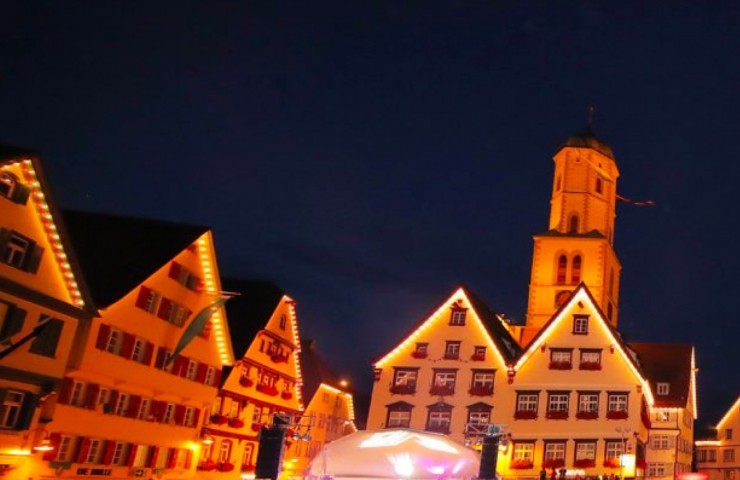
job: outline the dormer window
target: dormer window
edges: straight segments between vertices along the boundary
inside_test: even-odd
[[[9,199],[11,199],[17,184],[17,180],[14,175],[6,172],[0,174],[0,195],[1,195]]]
[[[668,395],[669,393],[670,387],[670,383],[660,382],[658,383],[657,384],[657,394],[660,395]]]
[[[578,314],[573,316],[573,329],[572,333],[575,335],[588,335],[588,323],[589,315],[582,315]]]
[[[428,354],[428,343],[417,343],[416,348],[414,352],[412,352],[412,357],[415,358],[426,358]]]
[[[467,310],[460,308],[453,308],[451,312],[450,325],[459,326],[463,326],[465,325]]]

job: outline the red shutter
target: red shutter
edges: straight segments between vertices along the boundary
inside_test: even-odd
[[[207,365],[203,363],[199,363],[197,369],[196,378],[195,376],[195,381],[200,383],[204,383],[205,381],[208,365]]]
[[[177,449],[173,448],[169,448],[167,454],[166,468],[170,469],[175,468],[176,463],[177,459]]]
[[[42,457],[42,460],[47,461],[51,461],[55,460],[58,453],[58,446],[61,440],[61,434],[54,432],[49,435],[49,440],[54,449],[46,452],[45,451]]]
[[[123,333],[123,339],[121,352],[121,356],[126,359],[130,359],[131,358],[135,341],[136,340],[134,336],[127,333]]]
[[[135,444],[132,444],[131,447],[128,460],[127,459],[127,464],[129,467],[133,466],[136,456],[139,445]]]
[[[149,366],[151,363],[152,358],[154,349],[154,345],[150,342],[146,342],[145,347],[145,352],[144,357],[143,364]]]
[[[116,446],[116,442],[112,440],[105,441],[105,451],[103,459],[103,464],[110,465],[112,461],[113,456]]]
[[[106,412],[104,407],[104,413],[116,414],[115,413],[117,412],[115,412],[117,401],[119,394],[119,392],[115,390],[112,390],[110,394],[109,400],[107,406],[108,404],[108,411]]]
[[[162,347],[158,347],[157,355],[155,363],[155,368],[160,369],[160,370],[164,368],[164,362],[166,361],[167,353],[166,349]]]
[[[181,265],[176,262],[172,262],[170,265],[169,274],[168,272],[169,277],[179,281],[179,278],[181,270]]]
[[[183,425],[185,412],[186,408],[184,405],[177,405],[176,404],[174,413],[175,423],[178,425]]]
[[[193,419],[193,427],[199,428],[199,419],[201,410],[200,409],[196,409],[194,410]]]
[[[150,447],[152,448],[151,455],[148,462],[147,463],[147,467],[153,468],[156,464],[157,458],[159,454],[160,450],[160,447]]]
[[[162,401],[152,401],[150,409],[150,412],[157,422],[162,422],[163,416],[166,406],[166,402]]]
[[[184,466],[185,469],[189,469],[191,467],[192,455],[192,451],[188,449],[186,451],[186,456]]]
[[[184,377],[187,372],[187,365],[189,360],[186,356],[179,355],[174,359],[173,369],[172,373],[179,376]]]
[[[147,309],[147,305],[151,290],[145,286],[141,286],[138,297],[137,296],[136,306],[145,310]]]
[[[74,383],[72,379],[67,377],[63,379],[63,382],[61,387],[58,398],[58,403],[69,404],[71,394]]]
[[[93,383],[89,383],[87,386],[86,400],[85,405],[86,408],[94,410],[96,407],[96,403],[100,387],[98,384]]]
[[[86,459],[89,452],[91,440],[90,438],[83,437],[81,443],[80,448],[78,452],[76,462],[79,463],[84,463]]]
[[[171,301],[164,297],[162,297],[157,315],[160,318],[169,321],[169,317],[171,309]]]
[[[136,418],[138,414],[140,406],[142,402],[142,397],[137,395],[131,395],[129,400],[129,404],[128,408],[127,417]]]
[[[217,370],[215,371],[214,380],[214,384],[212,384],[216,387],[219,387],[221,378],[222,372],[221,370]]]
[[[100,326],[98,335],[96,343],[96,348],[102,350],[106,350],[107,345],[110,334],[110,326],[106,324],[101,324]]]

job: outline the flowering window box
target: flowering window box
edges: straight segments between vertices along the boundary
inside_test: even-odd
[[[275,354],[270,357],[271,361],[274,363],[286,363],[288,360],[288,354],[283,355]]]
[[[244,472],[249,473],[253,473],[255,470],[256,469],[255,465],[242,465],[241,471]]]
[[[572,368],[572,364],[571,362],[561,361],[551,361],[549,364],[549,369],[554,370],[571,370]]]
[[[547,411],[546,413],[546,417],[547,419],[558,420],[564,420],[568,419],[568,411],[564,410],[556,410],[552,411]]]
[[[574,463],[574,467],[583,469],[584,468],[594,468],[596,465],[595,459],[576,459]]]
[[[222,472],[229,472],[234,470],[234,466],[233,464],[228,462],[223,462],[225,463],[220,463],[218,466],[218,470]]]
[[[532,460],[528,459],[512,459],[510,465],[510,469],[519,470],[533,469],[533,464]]]
[[[240,428],[244,427],[244,423],[243,420],[237,418],[233,418],[228,421],[228,426],[234,428]]]
[[[548,469],[553,468],[560,468],[565,466],[565,462],[564,459],[545,459],[542,464],[542,468]]]
[[[415,394],[416,389],[416,385],[394,385],[390,387],[391,394],[400,394],[404,395],[407,394],[411,394],[411,395]]]
[[[278,395],[279,392],[275,386],[260,384],[259,383],[256,387],[257,391],[261,392],[267,395],[274,396]]]
[[[485,354],[474,354],[471,356],[471,360],[474,361],[485,361]]]
[[[619,458],[615,457],[613,458],[609,458],[605,459],[604,463],[604,467],[611,468],[620,468],[620,465]]]
[[[485,385],[480,385],[476,386],[470,387],[469,394],[475,396],[487,396],[493,394],[493,387]]]
[[[423,359],[428,357],[428,353],[425,351],[413,351],[411,354],[412,357],[418,359]]]
[[[588,420],[593,420],[598,419],[598,412],[594,411],[580,411],[576,413],[576,417],[577,419]]]
[[[259,432],[262,428],[264,426],[260,423],[252,423],[251,428],[252,431]]]
[[[218,464],[212,460],[208,459],[198,465],[197,469],[199,470],[206,471],[211,471],[215,470],[218,466]]]
[[[535,410],[523,410],[519,411],[515,411],[514,416],[515,419],[520,420],[525,420],[536,419],[537,417],[537,411]]]
[[[221,425],[225,424],[228,420],[228,418],[224,415],[215,414],[210,417],[210,422],[215,424],[217,425]]]
[[[281,392],[281,398],[287,400],[291,399],[293,396],[292,392],[288,391],[285,391]]]
[[[241,377],[239,380],[240,385],[246,387],[250,387],[254,385],[254,381],[250,379],[247,377]]]
[[[579,365],[579,370],[581,370],[596,371],[601,370],[601,364],[598,362],[581,362]]]
[[[628,412],[624,410],[619,410],[617,411],[608,411],[606,415],[607,420],[608,419],[615,419],[620,420],[627,419],[628,417]]]
[[[449,386],[443,385],[436,385],[431,387],[430,391],[430,395],[436,395],[440,396],[453,395],[454,393],[454,388]]]

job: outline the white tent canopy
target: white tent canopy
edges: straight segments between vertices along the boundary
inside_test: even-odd
[[[420,431],[404,429],[388,429],[375,431],[359,431],[327,444],[313,460],[309,468],[307,478],[312,479],[333,478],[337,479],[344,478],[440,479],[469,479],[477,476],[479,467],[478,455],[471,449],[451,440],[447,436]]]

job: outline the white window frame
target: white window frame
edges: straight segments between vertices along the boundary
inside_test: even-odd
[[[139,407],[137,414],[137,418],[142,420],[146,420],[148,416],[151,404],[151,399],[147,398],[142,398]]]
[[[577,442],[576,445],[575,460],[596,460],[596,442]]]
[[[218,459],[219,463],[223,463],[230,462],[232,447],[233,449],[233,442],[230,440],[222,440],[219,448]]]
[[[588,334],[588,330],[589,316],[575,316],[574,319],[573,329],[573,333],[582,335],[584,334]]]
[[[512,460],[527,460],[533,462],[534,456],[534,443],[528,442],[515,442],[512,454]]]
[[[566,442],[545,442],[544,457],[545,460],[564,460],[566,451]]]
[[[599,393],[579,393],[578,400],[578,412],[598,412],[599,397]]]
[[[609,412],[627,412],[629,405],[629,395],[625,393],[609,393],[608,396],[608,401],[607,408]]]
[[[624,453],[625,442],[621,440],[612,440],[606,441],[605,448],[605,458],[620,458]]]
[[[106,344],[105,351],[118,355],[120,354],[122,346],[123,340],[123,334],[120,330],[111,328],[109,332],[108,337]]]
[[[145,341],[139,338],[135,338],[132,350],[131,359],[139,363],[143,362],[145,354]]]
[[[386,426],[387,428],[400,427],[406,427],[410,426],[411,412],[408,410],[391,410],[388,415],[388,423]]]
[[[186,373],[186,378],[190,380],[195,380],[197,374],[198,362],[191,359],[189,359],[187,368]]]
[[[485,425],[490,423],[490,411],[470,411],[468,417],[468,423],[470,424]]]
[[[119,466],[123,464],[126,444],[121,442],[116,442],[114,448],[111,458],[111,465]]]
[[[130,395],[126,393],[119,392],[119,394],[116,403],[115,411],[115,415],[122,416],[126,416],[128,411],[128,407],[130,402]]]
[[[174,404],[170,403],[167,403],[165,409],[163,416],[163,421],[162,423],[168,424],[172,421],[174,414],[175,408]]]
[[[466,322],[467,310],[461,309],[460,310],[456,309],[451,312],[450,325],[460,326],[464,326]]]
[[[472,385],[474,387],[493,387],[495,373],[491,372],[476,372],[473,374]]]
[[[90,439],[88,451],[86,457],[83,462],[87,464],[97,464],[101,462],[101,459],[104,442],[99,439]]]
[[[517,402],[516,411],[537,411],[539,395],[535,393],[523,393],[517,395]]]
[[[658,382],[657,385],[657,395],[668,395],[670,390],[670,384],[665,382]]]
[[[20,413],[26,393],[16,390],[8,390],[3,401],[4,411],[3,419],[0,419],[0,428],[7,429],[16,428],[20,417]]]
[[[445,410],[435,411],[429,412],[428,425],[430,428],[441,427],[449,427],[451,422],[451,411]]]
[[[395,371],[394,386],[416,386],[417,382],[417,377],[418,371],[414,369],[412,370],[407,370],[399,369]]]
[[[26,238],[14,231],[11,231],[10,238],[7,243],[3,255],[3,262],[17,268],[22,268],[30,249],[32,243],[30,239]]]
[[[69,404],[80,407],[84,406],[85,396],[85,383],[77,381],[73,381],[73,385],[70,394],[69,400]]]
[[[194,413],[195,411],[193,407],[186,407],[183,418],[183,425],[187,427],[192,427],[194,422]]]
[[[547,409],[549,412],[562,411],[568,412],[569,403],[569,399],[570,395],[566,393],[549,393],[548,396],[548,407]]]
[[[73,437],[64,435],[60,437],[59,443],[57,447],[57,453],[55,459],[57,461],[66,461],[70,460],[72,443]]]
[[[566,363],[572,363],[572,350],[551,350],[551,362]]]

